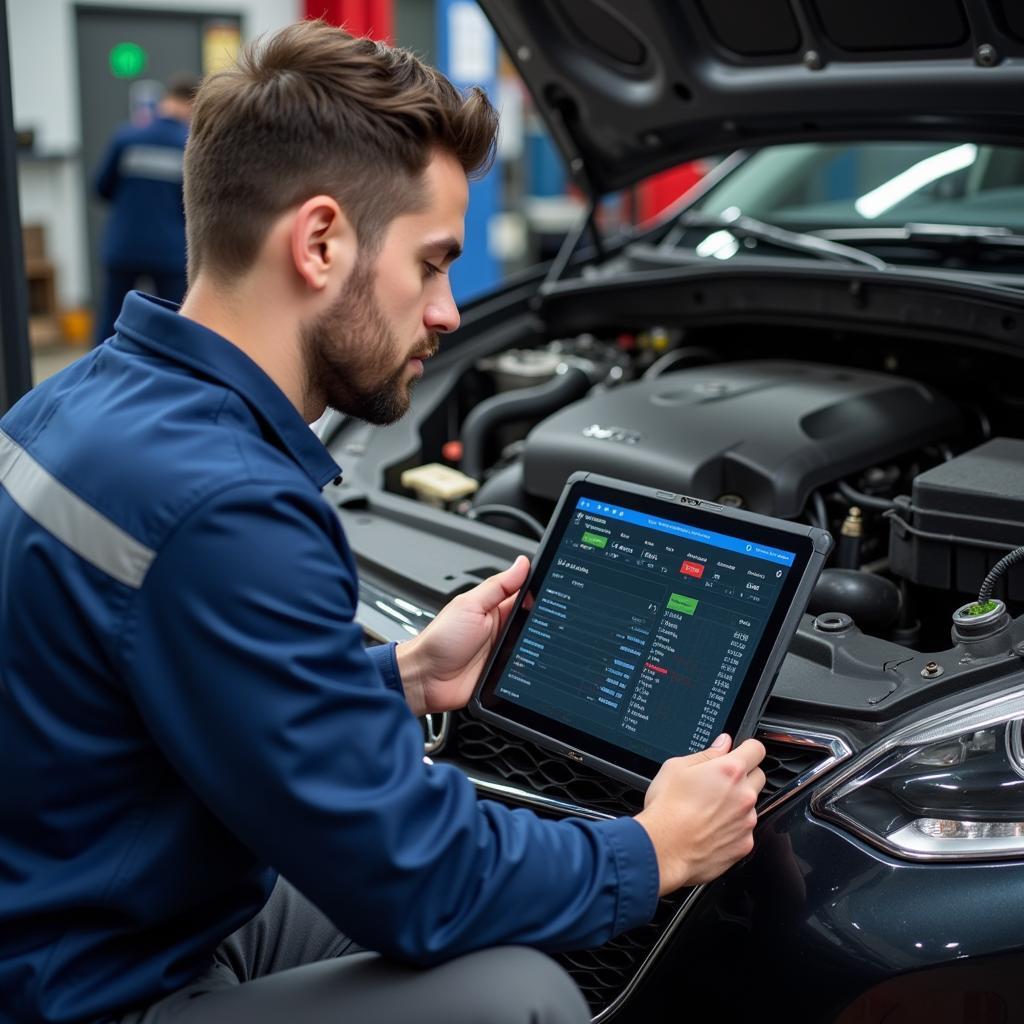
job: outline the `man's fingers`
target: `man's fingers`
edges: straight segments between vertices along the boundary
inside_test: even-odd
[[[733,755],[743,762],[748,774],[762,762],[766,755],[766,750],[763,744],[755,739],[748,739],[733,751]]]
[[[488,578],[464,596],[471,599],[480,610],[489,612],[510,596],[514,596],[526,580],[530,565],[529,560],[524,556],[518,556],[510,568]]]
[[[680,758],[680,760],[690,765],[694,765],[727,755],[741,762],[744,768],[744,773],[748,774],[759,765],[766,755],[765,747],[758,741],[751,738],[730,752],[731,744],[731,738],[726,734],[721,734],[710,747],[702,751]]]
[[[499,619],[499,629],[503,627],[515,604],[516,596],[515,594],[503,600],[498,607]]]
[[[721,756],[729,752],[731,745],[731,738],[723,732],[714,742],[711,746],[704,750],[693,754],[684,756],[680,760],[692,765],[712,760]]]

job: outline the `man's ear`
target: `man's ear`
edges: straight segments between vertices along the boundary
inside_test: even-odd
[[[290,238],[292,259],[297,273],[310,289],[319,292],[324,290],[330,282],[346,278],[355,264],[357,244],[355,231],[336,200],[326,195],[318,195],[307,200],[297,210],[292,220]]]

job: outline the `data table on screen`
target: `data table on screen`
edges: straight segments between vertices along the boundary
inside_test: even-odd
[[[500,696],[655,760],[705,748],[723,727],[792,562],[792,553],[689,527],[663,519],[580,499],[497,686]]]

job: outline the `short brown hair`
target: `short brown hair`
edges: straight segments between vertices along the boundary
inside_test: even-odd
[[[297,23],[245,47],[235,66],[206,78],[197,95],[185,161],[185,198],[190,280],[202,269],[222,279],[249,270],[273,221],[286,210],[319,193],[335,197],[353,224],[361,248],[373,248],[394,216],[416,209],[423,200],[418,180],[436,150],[451,153],[469,175],[485,169],[492,161],[498,115],[481,89],[463,95],[444,76],[408,51],[355,36],[317,20]]]

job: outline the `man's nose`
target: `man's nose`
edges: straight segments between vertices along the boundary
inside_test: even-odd
[[[460,323],[460,315],[449,284],[445,289],[444,295],[434,299],[427,305],[424,315],[424,324],[429,330],[441,333],[448,333],[457,329]]]

